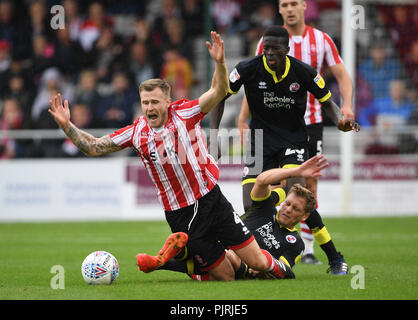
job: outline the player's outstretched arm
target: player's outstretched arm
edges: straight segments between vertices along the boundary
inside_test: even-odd
[[[357,132],[360,131],[360,126],[355,120],[351,119],[345,119],[340,109],[336,103],[331,99],[329,99],[321,104],[324,111],[330,119],[337,127],[340,131],[346,132],[354,130]]]
[[[209,53],[211,57],[215,62],[215,68],[212,80],[211,86],[208,91],[200,96],[199,101],[200,108],[203,113],[207,113],[211,111],[215,106],[223,100],[228,93],[229,87],[228,74],[226,65],[224,47],[224,43],[220,35],[212,30],[211,35],[212,44],[208,40],[206,43]]]
[[[321,176],[321,170],[325,168],[329,165],[325,156],[321,155],[317,155],[306,161],[301,165],[297,167],[291,168],[280,168],[272,169],[265,171],[258,176],[255,183],[251,193],[255,198],[263,198],[267,196],[270,192],[270,185],[275,184],[283,180],[291,178],[307,178],[311,177],[312,178]]]
[[[49,112],[66,135],[80,151],[89,156],[98,156],[103,155],[121,150],[121,148],[114,143],[108,135],[98,138],[97,138],[86,132],[77,128],[70,120],[70,112],[68,100],[62,101],[61,94],[57,94],[53,99],[50,99],[50,107]]]

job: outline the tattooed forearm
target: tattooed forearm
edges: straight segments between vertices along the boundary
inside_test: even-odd
[[[121,150],[120,147],[113,143],[109,136],[104,136],[100,138],[97,138],[88,133],[84,131],[79,129],[71,123],[70,123],[68,127],[63,129],[68,138],[72,141],[77,148],[85,154],[91,156],[98,156]]]

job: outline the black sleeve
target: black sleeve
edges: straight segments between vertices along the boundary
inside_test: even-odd
[[[301,66],[301,73],[303,74],[302,78],[305,79],[305,84],[308,91],[312,93],[319,102],[323,103],[331,97],[331,93],[326,84],[322,76],[314,69],[310,66],[305,64]]]

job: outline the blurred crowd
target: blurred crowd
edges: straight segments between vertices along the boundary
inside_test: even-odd
[[[50,97],[60,91],[70,102],[72,120],[79,128],[119,128],[129,124],[140,114],[138,86],[145,79],[162,77],[172,84],[172,96],[174,100],[190,96],[192,88],[202,80],[195,76],[196,59],[195,40],[205,35],[206,0],[122,0],[89,1],[65,0],[0,0],[0,130],[21,129],[49,129],[58,127],[47,111]],[[418,6],[377,6],[374,12],[376,24],[373,28],[372,41],[358,44],[360,52],[366,51],[358,63],[356,101],[358,119],[363,126],[376,125],[385,113],[404,122],[418,124],[417,104],[418,74]],[[256,1],[244,0],[212,0],[210,13],[212,26],[222,34],[239,36],[243,43],[242,58],[255,53],[255,45],[265,29],[272,24],[281,24],[281,19],[277,11],[277,0]],[[13,140],[4,135],[0,139],[0,158],[81,156],[68,140]],[[323,9],[340,11],[339,1],[307,1],[306,23],[314,26],[319,25]],[[52,29],[50,8],[54,5],[62,5],[65,15],[65,28]],[[326,79],[335,92],[337,87],[331,78]],[[334,42],[340,43],[337,36]]]

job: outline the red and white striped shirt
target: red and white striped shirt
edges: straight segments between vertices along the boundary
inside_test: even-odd
[[[192,101],[185,99],[171,103],[168,109],[168,120],[160,131],[150,127],[144,116],[138,117],[133,124],[116,131],[110,135],[113,142],[122,148],[131,147],[135,149],[147,169],[150,176],[157,188],[158,198],[166,211],[172,211],[192,205],[211,190],[216,184],[219,178],[219,169],[214,159],[209,153],[207,149],[206,139],[201,128],[200,122],[206,114],[202,113],[197,99]]]
[[[302,36],[293,36],[289,35],[290,39],[289,44],[290,50],[288,54],[310,65],[321,74],[325,61],[328,66],[333,66],[342,63],[342,60],[334,43],[330,36],[326,33],[310,26],[306,26]],[[308,125],[322,122],[321,105],[318,100],[316,100],[312,94],[308,92],[307,101],[307,108],[305,114],[305,123]],[[261,38],[257,45],[256,54],[257,55],[263,54],[263,39]]]

